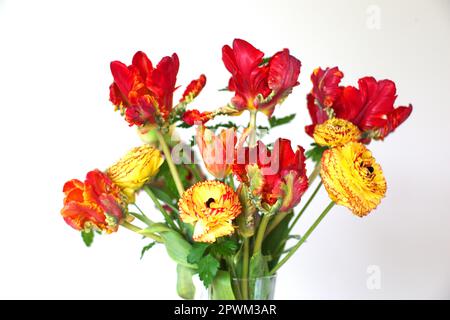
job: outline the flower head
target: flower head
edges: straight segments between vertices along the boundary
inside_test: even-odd
[[[217,179],[222,179],[228,175],[231,171],[231,166],[234,160],[234,155],[235,145],[237,140],[236,133],[234,128],[223,129],[218,135],[215,135],[213,131],[203,126],[197,126],[196,141],[207,170]]]
[[[74,179],[65,183],[63,190],[65,194],[64,205],[61,214],[66,222],[76,230],[88,230],[95,229],[109,233],[117,231],[119,225],[125,217],[126,212],[126,203],[119,187],[113,183],[109,177],[104,173],[98,170],[94,170],[87,173],[85,182]]]
[[[131,65],[127,66],[121,62],[117,61],[111,62],[111,70],[114,80],[113,84],[110,87],[110,100],[125,116],[126,121],[131,125],[141,126],[151,124],[156,124],[161,125],[166,124],[173,107],[173,95],[176,88],[176,81],[179,68],[179,60],[176,52],[171,56],[165,56],[154,68],[152,63],[144,53],[140,51],[134,55]],[[193,81],[183,95],[182,102],[187,104],[194,99],[199,93],[203,87],[206,81],[205,75],[201,75],[199,79]]]
[[[359,130],[355,125],[348,121],[343,119],[335,118],[331,118],[322,124],[316,125],[314,133],[314,139],[316,143],[322,146],[327,146],[332,147],[337,146],[341,146],[351,141],[359,141],[361,134]]]
[[[323,183],[331,199],[338,204],[348,207],[356,215],[361,217],[366,215],[378,205],[385,194],[386,190],[386,182],[381,167],[376,162],[371,153],[362,143],[356,142],[350,142],[342,146],[329,149],[323,153],[320,172]]]
[[[226,44],[222,50],[222,58],[226,68],[232,75],[229,81],[228,89],[236,93],[231,102],[238,111],[249,110],[258,110],[270,117],[276,105],[281,103],[291,92],[293,88],[298,85],[298,78],[300,71],[301,64],[299,60],[289,54],[289,50],[285,49],[277,53],[268,60],[268,62],[263,60],[264,54],[249,43],[240,39],[234,39],[232,48]]]
[[[193,240],[199,242],[215,242],[217,238],[231,234],[235,231],[232,222],[241,212],[241,205],[237,194],[230,186],[218,181],[203,181],[195,184],[184,193],[178,203],[180,212],[180,217],[183,222],[195,225],[194,226]]]
[[[313,84],[312,94],[308,95],[308,109],[312,119],[313,123],[305,128],[307,133],[312,136],[316,124],[320,124],[327,120],[330,115],[350,121],[358,127],[362,133],[362,141],[366,142],[370,142],[371,138],[378,139],[383,139],[394,130],[408,118],[412,111],[412,105],[396,107],[393,106],[397,96],[395,83],[390,80],[377,80],[372,77],[365,77],[358,80],[358,88],[351,86],[338,86],[343,75],[336,67],[329,69],[316,69],[311,77]]]
[[[149,145],[145,144],[131,150],[121,159],[107,170],[107,174],[115,184],[121,188],[123,193],[127,196],[129,203],[134,203],[135,197],[135,192],[141,188],[149,179],[157,174],[160,167],[164,161],[159,150]]]
[[[308,180],[306,174],[304,149],[298,145],[295,151],[292,149],[290,140],[285,139],[278,139],[275,143],[271,152],[260,140],[254,148],[245,147],[237,151],[234,163],[232,167],[233,173],[237,176],[240,181],[248,186],[254,197],[259,197],[262,207],[272,207],[278,200],[282,201],[279,211],[283,212],[288,211],[297,205],[300,201],[301,197],[308,187]]]
[[[204,124],[208,121],[212,119],[214,117],[214,113],[212,112],[207,111],[205,112],[201,112],[195,109],[191,110],[189,110],[183,113],[182,119],[186,124],[191,126],[195,124]]]

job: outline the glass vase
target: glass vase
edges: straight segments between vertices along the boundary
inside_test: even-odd
[[[271,276],[265,276],[254,278],[229,278],[229,283],[221,283],[223,284],[213,283],[208,290],[208,296],[210,300],[273,300],[275,291],[276,281],[276,274]]]

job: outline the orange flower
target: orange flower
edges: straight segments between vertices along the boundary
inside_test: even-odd
[[[212,131],[203,126],[199,126],[197,129],[196,140],[205,165],[207,169],[212,175],[218,179],[222,179],[228,175],[231,171],[231,166],[234,161],[234,152],[237,139],[235,129],[231,128],[222,130],[217,137]]]
[[[98,170],[94,170],[87,173],[85,183],[75,179],[66,182],[63,188],[63,192],[65,193],[64,206],[61,213],[65,221],[72,227],[77,230],[89,230],[93,229],[109,233],[117,231],[119,225],[125,217],[126,211],[126,203],[119,187],[114,184],[106,174]]]
[[[376,163],[371,153],[362,143],[356,142],[349,142],[343,146],[329,149],[323,153],[321,165],[321,175],[323,183],[331,199],[338,204],[348,207],[356,215],[361,217],[367,215],[371,210],[375,209],[386,193],[386,182],[380,165]]]
[[[179,205],[180,217],[183,222],[195,225],[194,228],[193,240],[199,242],[215,242],[217,238],[231,234],[235,231],[232,222],[241,212],[241,205],[237,194],[230,186],[218,181],[205,181],[197,183],[187,190],[184,193],[178,204]]]

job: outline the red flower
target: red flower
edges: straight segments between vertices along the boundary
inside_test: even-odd
[[[108,234],[117,230],[119,225],[124,218],[125,206],[119,187],[113,184],[110,178],[104,173],[98,170],[93,170],[86,175],[86,179],[84,183],[76,179],[66,182],[63,188],[63,192],[65,193],[64,206],[61,213],[65,221],[76,230],[95,229],[103,231],[104,229]]]
[[[301,197],[308,187],[308,180],[306,174],[304,149],[298,145],[294,153],[290,140],[284,139],[278,139],[275,143],[272,151],[269,151],[260,140],[254,148],[245,147],[236,152],[235,162],[232,167],[233,172],[241,182],[249,186],[250,191],[256,196],[261,195],[261,203],[270,206],[274,205],[278,199],[283,200],[279,211],[283,212],[288,211],[296,206],[300,202]]]
[[[298,77],[300,72],[301,62],[289,54],[289,50],[285,49],[277,53],[267,62],[263,60],[265,54],[260,51],[244,40],[238,39],[233,40],[233,48],[227,45],[222,48],[222,58],[226,68],[232,75],[229,81],[228,90],[235,92],[232,102],[233,106],[240,111],[245,110],[257,110],[263,112],[268,116],[272,114],[276,105],[282,102],[291,92],[293,87],[298,85]]]
[[[171,57],[167,56],[161,59],[155,69],[145,53],[138,51],[133,58],[132,63],[129,67],[118,61],[111,62],[111,70],[114,80],[113,84],[110,87],[110,98],[111,102],[124,112],[126,121],[131,125],[162,124],[167,121],[172,110],[173,106],[173,94],[176,89],[176,79],[179,67],[178,55],[174,53]],[[186,91],[182,99],[192,98],[198,95],[206,81],[205,75],[202,75],[199,80],[193,81],[190,86],[190,92]]]
[[[187,87],[180,100],[180,102],[185,103],[189,103],[193,101],[198,95],[202,90],[206,84],[206,76],[202,74],[198,79],[191,81],[191,82]]]
[[[189,110],[184,113],[182,117],[182,120],[187,124],[191,126],[195,124],[204,124],[208,121],[213,118],[213,112],[201,112],[195,109],[193,110]]]
[[[327,120],[330,113],[333,113],[335,117],[344,119],[350,121],[359,127],[363,134],[363,140],[369,143],[371,138],[378,139],[384,139],[389,133],[393,131],[408,118],[412,111],[412,104],[407,107],[403,106],[395,108],[394,103],[396,99],[396,90],[395,83],[390,80],[382,80],[378,81],[372,77],[365,77],[358,80],[358,88],[351,86],[338,86],[343,74],[336,67],[331,69],[316,69],[311,77],[313,84],[312,92],[307,96],[308,108],[313,124],[304,128],[311,137],[314,131],[315,124],[320,124]]]

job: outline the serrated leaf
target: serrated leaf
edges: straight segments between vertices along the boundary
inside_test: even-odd
[[[238,246],[237,242],[231,239],[224,239],[226,240],[220,242],[216,242],[211,248],[211,252],[216,255],[225,256],[232,256],[237,251],[238,247]]]
[[[94,232],[91,230],[87,232],[86,231],[82,231],[81,234],[82,239],[84,243],[87,247],[90,247],[92,245],[94,237]]]
[[[187,261],[192,264],[197,264],[203,256],[206,250],[209,246],[209,244],[205,243],[194,243],[187,257]]]
[[[229,121],[226,123],[219,123],[211,126],[207,126],[205,127],[213,131],[219,128],[236,128],[237,130],[238,126],[234,123],[235,122]]]
[[[319,145],[315,143],[313,143],[311,144],[312,148],[305,152],[305,157],[317,163],[318,162],[321,160],[323,152],[329,148],[325,147]]]
[[[152,242],[142,248],[141,253],[140,259],[142,260],[143,257],[145,253],[153,247],[156,243],[157,242]]]
[[[205,287],[209,287],[217,273],[220,265],[219,261],[211,255],[207,255],[199,260],[198,265],[198,271],[200,280],[202,280],[205,286]]]
[[[273,116],[267,120],[269,120],[270,127],[272,128],[283,125],[287,124],[293,120],[295,118],[296,114],[295,113],[284,117],[278,118],[274,116]]]

